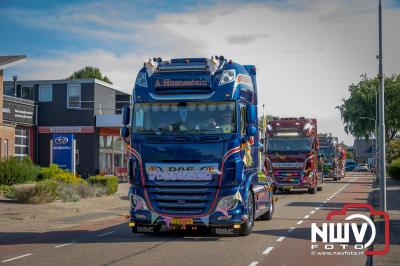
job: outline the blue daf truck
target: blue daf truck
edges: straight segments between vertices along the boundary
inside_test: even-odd
[[[123,110],[123,125],[121,135],[129,145],[131,156],[129,162],[129,175],[131,187],[129,194],[131,207],[129,224],[133,232],[158,232],[164,224],[174,230],[194,230],[205,225],[215,234],[247,235],[251,233],[255,219],[270,220],[274,210],[271,180],[262,173],[260,161],[262,148],[259,144],[257,109],[257,95],[256,68],[252,65],[242,65],[226,59],[222,56],[214,56],[210,58],[186,58],[164,61],[160,58],[149,59],[138,73],[133,91],[133,101],[130,107],[126,106]]]

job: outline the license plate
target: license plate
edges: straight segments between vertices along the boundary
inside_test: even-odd
[[[286,186],[284,187],[282,188],[284,189],[293,189],[293,186]]]
[[[172,224],[177,225],[192,225],[193,223],[193,219],[191,218],[173,218],[171,222]]]

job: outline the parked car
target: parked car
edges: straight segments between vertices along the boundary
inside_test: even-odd
[[[367,164],[360,164],[356,167],[355,171],[362,172],[369,172],[369,168]]]
[[[346,159],[345,166],[345,170],[348,171],[354,171],[357,166],[357,165],[353,160],[349,159],[347,161]]]

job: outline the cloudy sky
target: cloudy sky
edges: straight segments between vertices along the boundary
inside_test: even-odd
[[[347,144],[352,144],[352,138],[344,133],[339,113],[334,107],[341,103],[341,99],[348,97],[348,86],[358,81],[363,73],[373,77],[377,72],[377,0],[308,0],[230,1],[172,1],[148,0],[126,1],[36,1],[0,0],[0,32],[2,39],[0,46],[0,54],[26,54],[29,58],[24,64],[8,69],[5,75],[7,80],[17,74],[20,80],[29,79],[63,79],[76,70],[88,65],[96,66],[118,86],[127,91],[131,90],[137,72],[147,58],[160,56],[166,59],[183,56],[206,57],[217,54],[243,64],[255,64],[257,69],[260,102],[265,104],[266,113],[281,116],[298,116],[317,117],[319,125],[319,132],[332,132]],[[384,0],[384,70],[385,74],[400,73],[400,0]]]

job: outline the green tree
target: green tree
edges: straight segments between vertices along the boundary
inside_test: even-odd
[[[363,75],[361,81],[355,85],[353,84],[349,87],[350,97],[347,99],[343,99],[342,105],[338,106],[344,126],[345,132],[352,135],[357,138],[365,138],[368,140],[370,136],[374,133],[375,127],[374,121],[369,119],[362,119],[362,117],[375,118],[375,99],[378,86],[378,81],[377,77],[373,78],[369,78]],[[386,142],[393,140],[400,129],[400,75],[393,75],[389,77],[385,77],[385,130]]]
[[[99,68],[88,66],[86,66],[86,67],[77,71],[76,71],[70,76],[66,79],[89,79],[87,78],[94,79],[92,78],[97,79],[106,82],[110,84],[113,84],[111,80],[106,76],[102,76],[101,72],[100,72]]]

